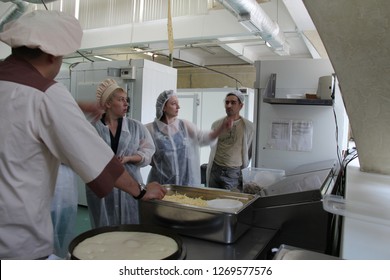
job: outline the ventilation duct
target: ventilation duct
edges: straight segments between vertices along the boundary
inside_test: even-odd
[[[277,23],[276,23],[269,17],[255,0],[216,0],[222,5],[236,16],[241,24],[254,34],[259,36],[265,41],[268,46],[272,48],[274,52],[280,55],[289,55],[289,46],[285,39],[283,34],[280,29]]]
[[[42,4],[56,1],[58,0],[23,0],[30,3],[38,4]]]
[[[28,4],[20,0],[12,0],[14,1],[8,0],[2,0],[0,1],[5,3],[0,6],[1,7],[0,12],[0,31],[4,30],[3,29],[3,26],[8,22],[18,18],[26,11],[26,8]]]
[[[19,0],[0,0],[2,2],[6,4],[0,6],[1,7],[0,12],[0,31],[2,31],[3,27],[6,23],[16,19],[26,12],[28,4],[26,2],[37,4],[42,4],[56,1],[58,0],[23,0],[25,1]]]

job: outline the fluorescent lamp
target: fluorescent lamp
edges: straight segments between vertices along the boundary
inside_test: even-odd
[[[97,55],[96,55],[93,57],[107,61],[112,61],[112,59],[105,57]]]
[[[159,55],[156,55],[152,52],[147,52],[143,54],[153,57],[157,57]]]

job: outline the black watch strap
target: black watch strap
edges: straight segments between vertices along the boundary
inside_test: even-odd
[[[137,196],[132,196],[137,200],[142,199],[143,197],[146,193],[146,186],[143,184],[139,183],[138,186],[139,184],[140,194]]]

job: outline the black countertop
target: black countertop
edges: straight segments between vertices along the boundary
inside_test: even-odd
[[[252,227],[233,244],[224,244],[181,235],[186,251],[186,255],[185,259],[192,260],[242,260],[265,259],[271,245],[271,242],[277,234],[277,230]]]

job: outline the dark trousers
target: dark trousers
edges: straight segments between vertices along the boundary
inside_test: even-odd
[[[240,167],[226,167],[218,165],[214,162],[211,168],[210,176],[209,180],[208,187],[225,189],[232,190],[237,190],[242,191],[242,175]]]

